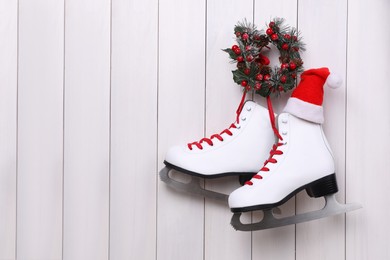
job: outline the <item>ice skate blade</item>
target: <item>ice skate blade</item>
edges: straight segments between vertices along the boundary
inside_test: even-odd
[[[324,207],[320,210],[304,213],[288,217],[282,218],[275,218],[273,210],[265,210],[263,219],[260,222],[248,224],[243,224],[240,219],[241,213],[235,213],[232,217],[231,224],[235,230],[246,231],[250,231],[261,230],[284,226],[294,224],[305,222],[339,214],[358,209],[362,207],[360,204],[353,203],[347,204],[341,204],[335,199],[335,194],[325,196],[326,203]]]
[[[208,190],[205,189],[201,187],[201,183],[202,179],[198,177],[188,175],[192,178],[191,179],[189,183],[185,183],[181,182],[175,180],[169,176],[169,171],[172,169],[168,167],[164,167],[159,173],[160,177],[160,179],[168,185],[176,190],[184,192],[188,192],[188,193],[213,199],[219,201],[221,201],[227,204],[228,199],[228,195],[226,194],[216,192]]]

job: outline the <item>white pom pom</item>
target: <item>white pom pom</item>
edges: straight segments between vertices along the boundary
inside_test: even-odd
[[[326,83],[330,88],[334,89],[338,88],[342,85],[343,81],[340,75],[333,73],[331,73],[327,78]]]

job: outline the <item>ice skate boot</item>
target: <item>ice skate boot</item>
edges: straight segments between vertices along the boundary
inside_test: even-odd
[[[305,71],[301,76],[301,82],[290,97],[283,113],[278,116],[278,126],[279,136],[278,140],[273,146],[268,158],[259,172],[249,181],[244,185],[231,193],[228,200],[229,206],[234,214],[231,223],[235,229],[245,231],[265,229],[303,222],[342,213],[360,208],[359,204],[339,204],[335,198],[335,194],[338,190],[333,155],[322,129],[323,117],[322,104],[323,86],[329,74],[328,68],[322,68]],[[316,198],[325,196],[326,204],[322,210],[315,211],[284,218],[274,218],[272,209],[281,205],[302,190],[306,190],[308,196]],[[241,212],[253,211],[256,210],[264,210],[264,217],[261,222],[252,224],[242,224],[240,220]]]
[[[261,168],[262,162],[268,155],[269,147],[274,141],[274,133],[269,118],[269,111],[265,108],[252,101],[248,101],[244,103],[245,97],[244,93],[237,111],[236,121],[230,127],[219,134],[215,134],[208,138],[204,138],[199,141],[186,144],[188,145],[175,146],[168,150],[164,162],[166,166],[160,172],[161,180],[177,190],[184,191],[214,199],[222,200],[226,202],[229,195],[203,189],[199,183],[203,178],[207,179],[224,177],[225,176],[241,176],[241,178],[248,180]],[[173,169],[187,175],[191,176],[191,181],[188,183],[183,183],[172,178],[169,174],[170,169]]]

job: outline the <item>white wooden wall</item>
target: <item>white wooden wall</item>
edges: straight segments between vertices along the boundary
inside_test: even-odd
[[[124,259],[193,260],[328,259],[333,260],[390,259],[389,235],[389,210],[390,160],[386,148],[390,146],[390,67],[388,63],[390,56],[390,0],[271,0],[227,0],[0,0],[0,260],[77,260]],[[340,201],[359,202],[365,207],[358,211],[312,222],[265,231],[235,232],[229,225],[231,214],[227,207],[219,203],[175,192],[159,181],[158,175],[166,151],[171,145],[193,141],[224,129],[235,119],[235,110],[241,95],[240,89],[231,79],[232,66],[222,49],[233,45],[233,25],[244,17],[262,27],[274,16],[285,17],[288,23],[301,29],[308,50],[303,56],[306,68],[328,66],[346,79],[339,90],[326,90],[324,104],[326,116],[325,131],[335,154],[340,191],[337,196]],[[311,200],[303,192],[283,206],[284,211],[292,214],[320,207],[322,202]],[[219,180],[205,182],[206,188],[229,192],[239,185],[234,178],[223,182]],[[281,110],[288,95],[274,101],[277,112]]]

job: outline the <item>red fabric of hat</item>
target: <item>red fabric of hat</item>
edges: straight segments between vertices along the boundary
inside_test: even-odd
[[[324,92],[323,87],[330,73],[328,68],[320,68],[318,69],[311,69],[306,71],[301,74],[301,80],[298,86],[294,91],[291,96],[292,97],[297,98],[303,101],[317,105],[321,106],[323,102],[323,96]]]
[[[340,87],[342,82],[341,78],[335,74],[331,74],[328,68],[320,68],[316,69],[311,69],[306,71],[301,74],[301,80],[299,84],[293,92],[286,105],[284,111],[302,119],[316,123],[322,124],[324,121],[324,116],[322,104],[323,104],[324,89],[323,88],[325,83],[332,88]]]

